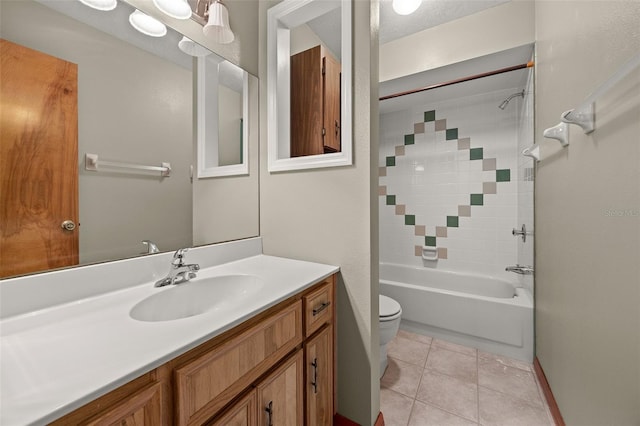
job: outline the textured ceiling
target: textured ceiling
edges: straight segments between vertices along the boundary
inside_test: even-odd
[[[418,9],[410,15],[403,16],[395,13],[392,7],[392,0],[381,0],[380,7],[380,32],[379,36],[381,44],[454,20],[461,18],[510,1],[509,0],[423,0]]]

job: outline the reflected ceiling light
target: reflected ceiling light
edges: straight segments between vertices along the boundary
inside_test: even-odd
[[[177,19],[181,19],[185,20],[190,18],[192,13],[191,8],[187,1],[188,0],[153,0],[154,5],[162,12],[169,16]]]
[[[103,11],[109,11],[115,9],[117,5],[117,0],[78,0],[83,4],[92,8]]]
[[[129,21],[132,26],[137,30],[142,33],[149,36],[156,37],[160,37],[165,36],[167,32],[166,26],[156,19],[136,9],[129,17]]]
[[[408,15],[416,11],[420,5],[422,0],[393,0],[392,5],[393,9],[397,14],[402,15]]]
[[[190,39],[185,36],[183,37],[178,44],[179,49],[185,53],[191,56],[198,57],[203,57],[211,54],[211,51],[202,46]]]
[[[205,35],[217,43],[224,44],[231,43],[235,37],[229,25],[229,17],[227,8],[222,3],[220,0],[214,0],[209,4],[208,11],[208,20],[203,29]]]

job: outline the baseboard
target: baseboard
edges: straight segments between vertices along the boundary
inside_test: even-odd
[[[334,426],[362,426],[357,423],[339,414],[335,414],[334,419]],[[375,422],[374,426],[385,426],[384,419],[382,413],[380,412]]]
[[[563,419],[558,406],[545,375],[541,365],[537,357],[535,357],[534,362],[534,371],[541,387],[549,408],[552,417],[556,426],[565,426],[565,423]]]

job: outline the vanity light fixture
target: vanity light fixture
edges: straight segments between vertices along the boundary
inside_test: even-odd
[[[203,33],[213,41],[220,44],[227,44],[232,42],[235,37],[230,27],[228,10],[224,4],[219,0],[198,0],[195,14],[201,19],[201,23],[207,22],[203,28]]]
[[[185,36],[184,35],[178,44],[179,49],[183,52],[191,56],[198,57],[203,57],[208,55],[212,53],[212,52]]]
[[[115,9],[117,5],[117,0],[78,0],[83,4],[92,8],[103,11],[109,11]]]
[[[132,26],[137,30],[143,34],[154,37],[161,37],[167,34],[167,29],[165,25],[156,19],[136,9],[129,17],[129,21]]]
[[[421,4],[422,0],[393,0],[392,5],[393,9],[397,14],[402,15],[408,15],[416,11]]]
[[[162,12],[171,17],[178,19],[185,20],[190,18],[192,13],[191,7],[186,0],[153,0],[153,4]]]

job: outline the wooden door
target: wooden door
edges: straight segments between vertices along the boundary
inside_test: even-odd
[[[301,349],[257,386],[258,398],[258,424],[262,426],[298,426],[303,424],[303,356]]]
[[[0,95],[0,277],[15,275],[78,264],[78,230],[69,231],[62,228],[62,222],[69,220],[78,225],[78,174],[77,65],[4,40],[0,38],[1,66]]]
[[[328,426],[333,424],[333,373],[334,369],[333,362],[333,326],[329,325],[305,344],[305,354],[306,376],[305,375],[307,418],[306,425],[311,426]]]
[[[322,47],[318,46],[299,53],[291,57],[290,104],[290,137],[291,157],[323,154],[323,148],[322,79]]]
[[[324,153],[341,152],[341,64],[334,58],[330,54],[326,54],[323,59],[324,63],[323,86],[323,109],[325,133],[324,138]]]

